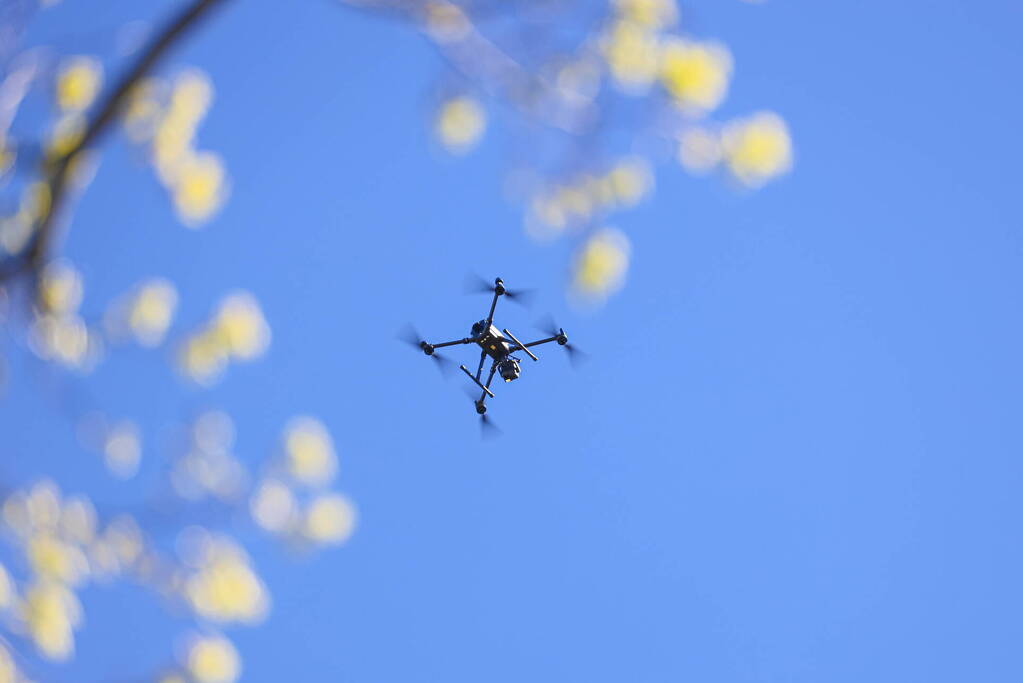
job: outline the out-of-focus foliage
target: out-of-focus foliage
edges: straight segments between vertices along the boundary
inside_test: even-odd
[[[612,0],[596,30],[586,33],[575,20],[578,3],[561,3],[515,6],[524,23],[532,20],[564,34],[566,41],[509,45],[500,32],[500,23],[484,12],[475,17],[470,5],[434,0],[423,9],[402,3],[352,2],[361,6],[403,10],[436,45],[463,86],[438,103],[433,131],[444,148],[460,156],[480,142],[487,117],[482,104],[509,106],[521,113],[537,157],[514,169],[514,184],[526,207],[526,233],[543,242],[569,235],[579,243],[571,287],[574,300],[591,305],[601,303],[626,280],[629,261],[626,238],[608,239],[604,227],[608,214],[635,206],[653,195],[655,174],[680,167],[696,176],[718,171],[741,188],[757,188],[791,169],[791,141],[783,118],[770,111],[723,121],[713,118],[726,99],[736,66],[728,47],[717,39],[689,34],[686,17],[673,0]],[[629,130],[628,141],[605,139],[595,132],[615,126]],[[644,111],[643,123],[617,121],[621,111]]]
[[[92,104],[99,92],[103,75],[101,64],[94,58],[86,56],[69,57],[61,67],[56,79],[55,90],[55,98],[57,106],[65,112],[82,112]]]
[[[217,380],[224,371],[229,361],[250,361],[263,354],[269,345],[270,329],[255,298],[246,292],[236,292],[222,299],[212,319],[185,341],[179,353],[179,364],[182,372],[197,383],[208,385]]]
[[[477,101],[467,96],[459,96],[446,101],[441,107],[437,115],[436,126],[436,134],[444,147],[453,153],[460,154],[468,151],[479,142],[485,129],[485,114]]]
[[[593,298],[604,298],[622,286],[629,264],[630,244],[624,233],[610,228],[606,228],[596,233],[585,242],[578,255],[574,270],[575,274],[574,287],[584,295]]]
[[[465,156],[508,126],[522,128],[531,143],[508,173],[523,208],[525,232],[538,241],[574,239],[571,299],[591,306],[605,302],[628,278],[631,247],[626,231],[609,227],[611,217],[655,196],[657,174],[681,169],[694,175],[718,173],[740,188],[758,188],[788,171],[793,163],[792,141],[784,118],[770,111],[717,119],[737,67],[727,46],[709,36],[693,35],[674,0],[610,0],[592,22],[592,3],[463,3],[446,0],[344,0],[338,4],[379,13],[422,31],[448,65],[425,123],[444,151]],[[21,680],[38,660],[69,661],[91,604],[84,592],[90,585],[129,581],[148,590],[154,602],[194,622],[175,648],[174,666],[153,665],[156,681],[230,683],[242,676],[242,659],[225,632],[261,623],[272,613],[272,592],[244,547],[245,531],[264,534],[289,552],[308,553],[345,542],[357,527],[356,506],[338,489],[339,449],[325,423],[304,414],[281,426],[279,443],[271,456],[252,470],[234,453],[235,423],[226,411],[207,409],[173,428],[178,437],[170,449],[146,442],[136,417],[111,414],[98,405],[72,416],[81,441],[116,481],[141,483],[147,462],[163,460],[150,504],[129,512],[107,512],[85,492],[63,493],[46,473],[2,494],[2,538],[6,544],[0,567],[0,682]],[[179,287],[156,272],[142,281],[126,281],[113,301],[88,301],[104,310],[97,320],[82,312],[90,292],[80,269],[60,255],[59,233],[74,227],[74,203],[97,172],[102,133],[121,135],[145,158],[171,209],[188,229],[212,224],[229,195],[228,161],[199,142],[202,123],[214,101],[215,83],[198,67],[162,62],[161,39],[179,40],[172,21],[137,53],[113,58],[15,42],[0,46],[0,323],[9,326],[36,358],[59,372],[86,376],[132,346],[166,368],[168,382],[182,379],[200,391],[229,378],[231,364],[255,362],[271,348],[271,326],[254,294],[210,292],[208,320],[179,320]],[[181,0],[182,17],[195,24],[209,6],[231,4],[230,0]],[[559,38],[523,41],[507,37],[538,22]],[[36,11],[10,15],[46,22],[45,2],[22,1]],[[23,317],[10,312],[21,298],[27,301]],[[613,127],[627,134],[612,138],[600,132]],[[618,120],[622,112],[642,111],[644,116]],[[14,137],[11,130],[31,131],[31,139]]]
[[[187,227],[199,227],[215,213],[226,199],[227,177],[223,162],[217,154],[197,149],[195,138],[198,127],[211,105],[214,89],[208,77],[198,69],[188,69],[172,79],[146,78],[135,86],[123,118],[125,130],[131,140],[147,149],[157,176],[172,199],[177,213]]]

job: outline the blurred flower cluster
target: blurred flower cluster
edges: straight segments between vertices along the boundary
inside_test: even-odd
[[[73,420],[82,449],[93,452],[114,481],[130,481],[139,492],[150,491],[130,514],[102,514],[97,503],[86,495],[64,496],[49,478],[10,491],[2,498],[2,535],[8,546],[0,548],[0,681],[25,681],[39,660],[59,662],[71,659],[91,605],[90,585],[124,581],[143,588],[172,615],[190,614],[193,625],[172,648],[176,663],[152,670],[158,680],[188,683],[230,683],[242,676],[242,658],[226,633],[233,627],[258,625],[270,614],[271,594],[243,543],[245,530],[269,531],[288,550],[310,551],[342,543],[354,532],[355,510],[349,499],[333,489],[338,467],[334,443],[323,423],[311,417],[296,418],[285,426],[278,453],[262,465],[245,460],[235,452],[235,423],[224,410],[201,410],[171,444],[144,441],[143,421],[131,416],[112,415],[91,399]],[[115,352],[132,345],[153,352],[200,390],[222,379],[230,362],[252,362],[267,352],[272,334],[257,298],[247,291],[229,292],[218,301],[206,322],[178,327],[179,293],[173,281],[156,276],[124,284],[123,293],[108,301],[87,301],[84,276],[69,260],[31,251],[54,224],[55,196],[71,202],[88,185],[98,155],[92,144],[83,147],[84,137],[104,107],[105,66],[98,56],[55,57],[46,51],[27,50],[0,70],[0,271],[22,260],[34,284],[25,332],[26,345],[42,362],[83,375],[118,359]],[[117,112],[121,131],[145,153],[183,224],[194,228],[213,217],[227,198],[227,177],[220,157],[197,146],[197,131],[212,102],[213,88],[209,78],[194,68],[167,77],[151,74],[132,84]],[[11,124],[37,92],[53,104],[39,148],[10,137]],[[0,278],[0,300],[7,325],[10,301],[6,282]],[[101,306],[98,318],[82,312]]]
[[[162,343],[173,320],[178,301],[177,290],[169,280],[157,277],[149,279],[135,286],[130,292],[111,304],[104,317],[104,327],[109,339],[118,342],[130,339],[145,347],[156,347]]]
[[[351,502],[343,495],[329,490],[337,475],[338,463],[333,443],[324,425],[313,417],[303,416],[295,418],[285,427],[279,457],[272,463],[256,486],[250,501],[250,509],[254,521],[265,530],[291,543],[305,546],[338,544],[348,539],[355,526],[355,511]]]
[[[84,370],[91,368],[98,360],[102,346],[101,336],[88,328],[78,312],[83,298],[83,285],[80,273],[68,262],[58,261],[48,265],[42,273],[39,295],[39,306],[33,321],[29,339],[32,349],[42,358],[54,361],[68,367]]]
[[[102,525],[92,502],[85,496],[64,496],[53,482],[42,481],[24,490],[15,491],[5,498],[2,508],[3,537],[19,551],[10,569],[0,565],[0,609],[5,627],[10,634],[28,640],[43,657],[54,660],[65,660],[74,654],[74,632],[82,622],[83,610],[78,594],[91,582],[107,582],[120,579],[147,580],[152,564],[139,526],[131,516],[119,516]],[[0,662],[10,659],[5,650]]]
[[[204,73],[196,69],[190,69],[170,80],[152,77],[142,80],[135,87],[123,117],[124,127],[130,139],[138,144],[147,146],[158,178],[171,196],[177,213],[187,227],[197,227],[210,218],[226,200],[227,186],[226,173],[221,158],[213,152],[198,150],[195,145],[196,130],[209,109],[213,94],[212,82]]]
[[[179,351],[179,365],[183,373],[197,383],[207,385],[218,380],[230,360],[249,361],[259,357],[266,351],[270,341],[270,329],[255,298],[247,292],[235,292],[224,297],[211,320],[202,328],[188,337]]]
[[[573,49],[535,44],[513,45],[488,36],[489,15],[466,3],[432,0],[417,16],[423,31],[448,59],[463,85],[438,103],[433,131],[444,149],[463,155],[482,139],[487,116],[480,95],[527,113],[529,148],[546,151],[517,176],[517,192],[526,196],[526,232],[541,241],[571,233],[579,242],[573,269],[572,289],[577,302],[599,303],[623,284],[628,271],[629,243],[623,233],[606,227],[606,216],[613,211],[631,207],[653,194],[655,169],[673,163],[696,176],[719,171],[740,188],[757,188],[791,169],[792,145],[787,126],[778,114],[766,111],[723,121],[711,119],[727,97],[735,65],[729,48],[721,42],[689,35],[675,0],[611,0],[598,30],[582,34],[564,15],[575,7],[572,3],[538,8],[530,19],[551,27],[563,27]],[[624,142],[596,132],[615,126],[630,133]],[[544,137],[537,128],[538,123],[562,135]],[[615,119],[623,112],[636,112],[626,124]]]
[[[239,540],[208,525],[190,524],[183,517],[170,550],[151,538],[137,517],[121,513],[105,521],[90,498],[83,495],[64,496],[54,482],[45,480],[10,493],[2,501],[2,537],[15,552],[0,564],[0,672],[10,680],[20,680],[9,648],[26,641],[44,659],[63,662],[74,655],[76,630],[84,623],[88,602],[81,593],[92,584],[126,581],[150,590],[155,599],[171,608],[183,605],[195,620],[195,629],[184,635],[178,650],[178,666],[164,672],[160,680],[211,683],[236,681],[241,672],[241,658],[223,631],[234,626],[253,626],[265,621],[271,607],[270,591]],[[166,474],[176,498],[188,504],[211,498],[228,510],[247,516],[255,526],[284,541],[289,548],[307,551],[343,543],[355,527],[355,508],[348,498],[332,489],[339,469],[334,443],[323,423],[309,416],[296,417],[285,425],[278,454],[263,466],[263,474],[254,482],[242,462],[230,453],[234,437],[233,420],[221,411],[206,411],[189,424],[183,450]],[[166,513],[178,519],[175,504]],[[146,516],[163,508],[145,508]]]

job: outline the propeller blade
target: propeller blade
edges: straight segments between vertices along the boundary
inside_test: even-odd
[[[507,288],[504,295],[510,300],[525,307],[529,307],[534,299],[535,297],[535,289],[526,289],[508,290]]]
[[[550,337],[555,337],[564,334],[563,328],[559,326],[552,316],[546,315],[535,323],[536,328],[540,330]],[[577,369],[589,358],[589,355],[571,343],[567,342],[564,344],[558,344],[566,351],[569,360],[573,367]]]
[[[487,281],[475,273],[469,273],[466,277],[464,287],[465,293],[481,293],[488,292],[493,293],[495,290],[495,284]]]
[[[486,412],[479,416],[480,434],[482,439],[487,440],[494,438],[501,435],[502,431],[493,421]],[[467,385],[463,387],[463,391],[475,407],[478,400],[480,400],[482,392],[476,392]]]
[[[407,324],[401,329],[397,335],[397,339],[422,351],[422,345],[423,339],[416,329],[411,324]]]
[[[589,359],[589,354],[570,343],[566,343],[563,347],[568,355],[568,358],[573,368],[577,369]]]
[[[410,323],[401,329],[397,335],[397,339],[415,348],[421,352],[425,352],[422,345],[426,342],[414,327]],[[454,369],[454,363],[450,359],[436,351],[428,355],[434,362],[439,372],[445,377],[450,377]]]
[[[494,424],[487,414],[480,415],[480,423],[481,439],[492,439],[502,435],[502,430]]]
[[[552,316],[548,314],[544,316],[533,325],[548,336],[558,336],[560,329]]]
[[[492,293],[496,291],[496,283],[491,281],[486,280],[475,273],[469,273],[466,277],[464,291],[469,294],[486,293]],[[503,295],[512,301],[521,305],[528,307],[535,295],[535,290],[531,289],[519,289],[511,290],[505,287]]]
[[[450,377],[454,373],[455,365],[453,361],[435,351],[430,357],[435,361],[435,365],[441,374],[446,378]]]

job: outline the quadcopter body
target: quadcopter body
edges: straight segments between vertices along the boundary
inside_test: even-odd
[[[511,354],[521,351],[535,361],[540,360],[529,348],[551,342],[555,342],[571,351],[567,336],[561,328],[551,331],[551,336],[527,343],[522,342],[506,328],[500,330],[493,322],[494,314],[498,300],[505,295],[513,297],[515,293],[507,291],[501,278],[496,278],[493,286],[486,285],[486,289],[494,293],[488,317],[472,324],[469,336],[461,339],[433,344],[423,340],[413,341],[428,356],[434,356],[437,349],[462,344],[475,344],[481,348],[479,364],[475,375],[464,365],[458,366],[481,391],[480,397],[474,401],[476,412],[482,416],[487,412],[486,397],[495,397],[490,387],[496,373],[506,382],[511,382],[521,375],[520,358]],[[489,374],[484,384],[482,378],[483,368],[488,358],[492,360]]]

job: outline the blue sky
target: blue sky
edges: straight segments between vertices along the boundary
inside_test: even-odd
[[[341,487],[360,507],[359,531],[346,546],[313,558],[289,558],[265,538],[242,531],[275,601],[267,624],[227,631],[242,653],[246,681],[640,681],[801,682],[1020,681],[1020,543],[1022,326],[1019,95],[1021,9],[1012,2],[857,3],[695,2],[681,9],[695,34],[722,38],[732,48],[737,69],[724,116],[771,107],[788,121],[797,147],[794,173],[754,194],[663,167],[654,199],[612,220],[633,242],[633,262],[626,287],[596,313],[578,313],[563,298],[572,242],[536,245],[521,230],[521,209],[502,198],[512,139],[496,124],[474,154],[453,161],[439,153],[428,132],[430,88],[443,65],[412,30],[321,2],[287,3],[236,3],[202,29],[173,60],[206,68],[217,87],[216,101],[199,134],[202,145],[224,154],[232,177],[232,200],[217,220],[196,233],[179,226],[151,174],[120,140],[111,144],[66,241],[66,253],[84,272],[88,312],[151,274],[172,278],[181,292],[180,331],[204,321],[222,293],[241,286],[258,296],[274,334],[270,353],[259,363],[232,366],[222,383],[205,392],[178,382],[153,352],[125,351],[82,386],[109,412],[137,418],[156,459],[170,424],[207,407],[226,409],[238,423],[237,453],[254,468],[269,453],[289,416],[317,414],[332,431],[341,457]],[[468,269],[540,290],[533,313],[502,304],[497,321],[526,336],[538,312],[551,311],[592,360],[575,373],[555,347],[541,347],[519,381],[500,388],[490,412],[505,434],[483,443],[457,377],[445,384],[425,359],[394,341],[394,331],[411,321],[431,339],[463,337],[489,302],[460,293]],[[15,484],[52,472],[63,488],[124,505],[140,497],[141,484],[113,484],[93,457],[81,450],[54,397],[78,390],[5,342],[12,377],[3,401],[3,477]],[[171,642],[187,625],[139,590],[89,588],[75,665],[46,670],[48,680],[134,680],[172,658]],[[110,2],[99,8],[68,0],[34,30],[67,51],[97,51],[110,28],[137,16],[131,2]]]

